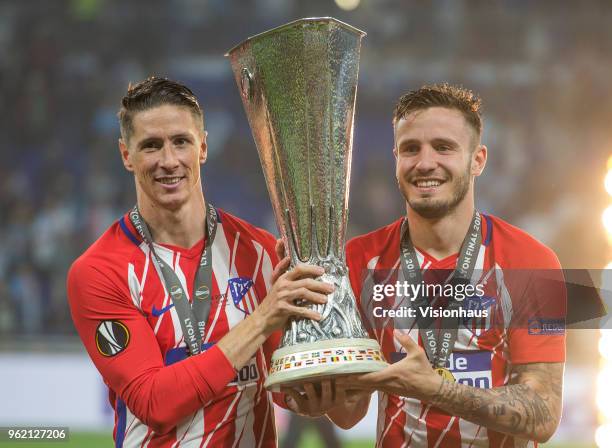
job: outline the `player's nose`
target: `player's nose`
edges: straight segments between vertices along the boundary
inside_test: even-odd
[[[166,142],[160,152],[159,165],[163,168],[169,170],[176,169],[179,165],[179,160],[175,151],[175,150],[169,142]]]
[[[428,145],[424,145],[418,153],[415,168],[416,170],[422,172],[427,172],[431,171],[435,169],[437,165],[437,154],[434,148]]]

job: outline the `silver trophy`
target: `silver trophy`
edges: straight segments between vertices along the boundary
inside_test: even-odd
[[[277,390],[279,386],[331,375],[375,371],[386,366],[378,343],[368,337],[360,319],[348,276],[344,249],[347,220],[354,114],[361,38],[366,33],[332,18],[309,18],[295,21],[250,38],[227,52],[259,154],[278,227],[293,266],[303,262],[325,267],[321,280],[334,284],[336,288],[325,305],[308,305],[323,315],[319,322],[308,319],[292,319],[285,331],[279,348],[273,354],[270,372],[265,384],[268,389]]]

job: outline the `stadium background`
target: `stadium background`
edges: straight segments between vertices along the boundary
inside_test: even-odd
[[[72,427],[72,432],[103,432],[102,444],[109,442],[111,416],[104,403],[104,391],[76,337],[66,304],[65,276],[70,263],[135,201],[133,179],[123,169],[117,149],[118,126],[115,113],[128,84],[153,74],[175,78],[194,88],[204,109],[209,137],[209,159],[203,170],[206,197],[216,205],[269,230],[276,231],[256,151],[225,52],[246,37],[300,17],[333,16],[368,32],[363,44],[357,102],[350,208],[349,237],[391,222],[402,213],[402,202],[395,186],[390,115],[398,95],[426,83],[446,81],[461,84],[479,93],[484,101],[484,142],[489,148],[489,161],[484,175],[477,182],[477,205],[481,210],[495,214],[528,231],[553,248],[566,268],[603,268],[612,258],[601,214],[610,201],[603,182],[612,148],[610,125],[612,117],[612,3],[608,1],[444,0],[309,0],[179,0],[157,1],[83,0],[1,0],[0,5],[0,136],[0,426],[50,423]],[[569,335],[565,411],[555,446],[593,446],[596,426],[605,417],[596,407],[599,330],[575,330]],[[343,438],[371,445],[373,414],[364,429],[341,434]],[[612,399],[600,392],[599,402]]]

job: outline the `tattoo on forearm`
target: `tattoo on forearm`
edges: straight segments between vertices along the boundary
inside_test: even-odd
[[[556,427],[558,418],[560,414],[562,383],[562,365],[556,372],[545,364],[517,365],[513,371],[514,379],[518,382],[527,377],[545,386],[538,391],[526,384],[520,383],[492,389],[481,389],[447,381],[443,381],[431,404],[453,414],[482,425],[507,433],[525,436],[532,436],[539,433],[548,433]]]
[[[506,414],[506,411],[504,403],[499,405],[493,405],[492,408],[492,412],[494,416],[501,416]]]

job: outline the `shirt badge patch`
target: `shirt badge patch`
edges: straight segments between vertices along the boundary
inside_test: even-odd
[[[129,330],[121,321],[103,321],[97,326],[95,338],[96,346],[100,354],[106,357],[115,356],[127,348],[130,338]]]
[[[553,319],[533,318],[528,320],[528,334],[533,335],[565,335],[565,319]]]

